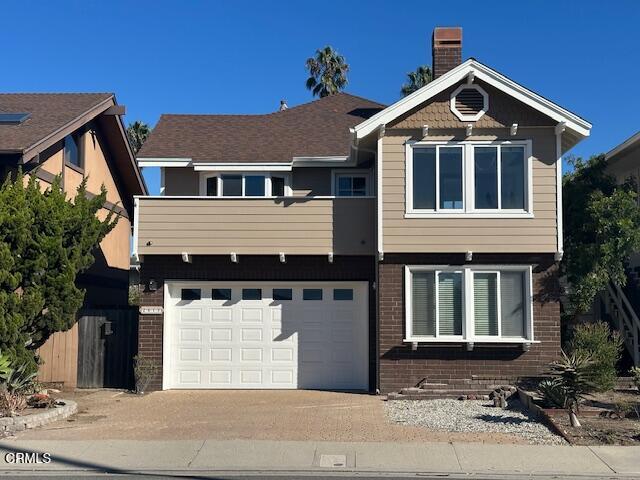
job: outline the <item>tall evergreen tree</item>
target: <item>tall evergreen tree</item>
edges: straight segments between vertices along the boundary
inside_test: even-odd
[[[20,171],[14,180],[8,177],[0,188],[0,350],[20,363],[27,363],[31,369],[36,369],[35,352],[53,333],[70,329],[76,321],[76,315],[84,300],[84,292],[75,285],[76,275],[89,268],[94,262],[93,253],[107,233],[114,227],[117,221],[112,211],[101,221],[97,215],[106,202],[106,190],[103,186],[99,195],[89,198],[86,189],[86,180],[78,187],[75,198],[67,200],[58,176],[49,189],[41,191],[39,182],[34,175],[30,175],[28,182]]]

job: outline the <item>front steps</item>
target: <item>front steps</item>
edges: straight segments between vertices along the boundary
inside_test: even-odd
[[[431,381],[425,380],[415,387],[402,388],[399,392],[390,393],[386,396],[388,400],[417,400],[440,399],[468,399],[489,400],[492,392],[498,388],[514,384],[516,378],[505,376],[496,376],[474,375],[469,378],[457,379],[450,379],[446,381]]]

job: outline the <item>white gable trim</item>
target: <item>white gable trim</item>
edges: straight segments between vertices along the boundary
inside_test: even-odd
[[[548,116],[558,122],[565,122],[567,127],[583,137],[588,136],[593,125],[576,115],[520,85],[497,72],[473,59],[470,59],[408,96],[391,105],[354,128],[357,139],[363,138],[377,129],[382,125],[387,124],[407,112],[427,101],[436,95],[466,78],[472,74],[474,78],[483,81]]]

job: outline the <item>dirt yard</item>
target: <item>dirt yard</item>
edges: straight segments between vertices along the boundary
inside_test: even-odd
[[[571,427],[568,415],[554,415],[552,420],[572,438],[572,443],[578,445],[640,445],[640,394],[636,391],[631,390],[625,391],[618,390],[609,392],[592,394],[585,402],[578,417],[583,427],[579,428]]]

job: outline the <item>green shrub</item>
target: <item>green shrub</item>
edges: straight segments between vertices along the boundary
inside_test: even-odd
[[[638,389],[640,394],[640,367],[635,366],[637,367],[632,367],[630,372],[632,376],[633,380],[633,382]]]
[[[618,332],[612,333],[608,325],[602,322],[577,325],[568,349],[579,356],[588,356],[592,362],[588,372],[589,379],[597,391],[607,391],[613,389],[616,383],[617,376],[616,365],[620,357],[623,344]]]

